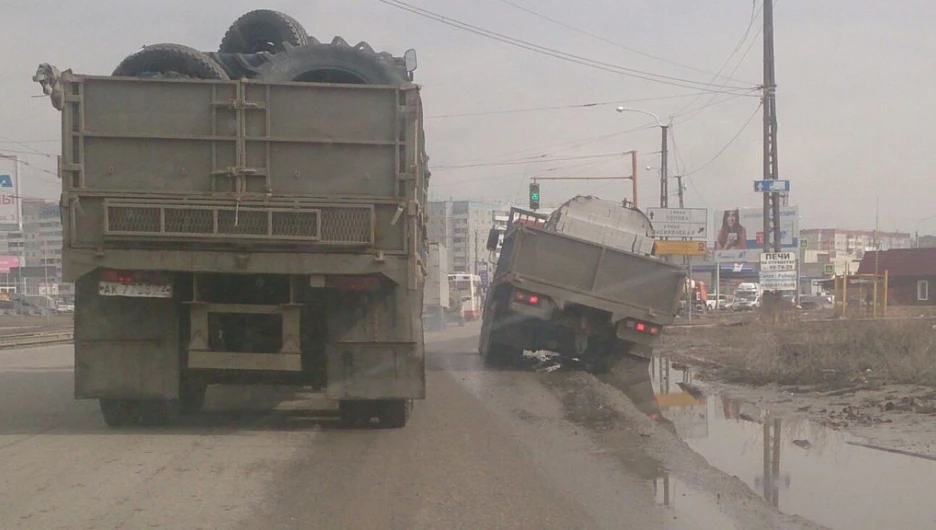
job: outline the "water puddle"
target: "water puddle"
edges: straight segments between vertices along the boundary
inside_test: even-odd
[[[693,385],[693,373],[686,367],[661,359],[653,359],[650,372],[656,402],[664,417],[671,421],[677,434],[714,466],[741,479],[782,512],[797,514],[832,528],[853,529],[903,528],[936,528],[936,503],[931,502],[936,484],[936,461],[860,446],[861,440],[803,419],[782,417],[748,403],[714,395],[703,395]]]

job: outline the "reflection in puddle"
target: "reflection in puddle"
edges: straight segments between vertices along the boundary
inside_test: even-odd
[[[936,482],[936,462],[854,445],[853,437],[802,419],[783,418],[750,404],[720,396],[702,396],[693,384],[691,371],[662,359],[654,359],[649,369],[657,402],[664,416],[673,422],[676,432],[712,465],[740,478],[782,511],[797,514],[832,528],[864,529],[889,528],[936,528],[936,504],[932,503],[932,490]]]

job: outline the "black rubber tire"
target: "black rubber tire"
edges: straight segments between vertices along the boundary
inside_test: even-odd
[[[390,400],[382,400],[374,403],[380,428],[387,429],[397,429],[405,427],[410,417],[413,405],[413,401],[409,399],[392,399]]]
[[[170,77],[177,77],[181,76],[199,79],[228,80],[229,77],[222,67],[210,58],[207,54],[184,45],[163,43],[144,47],[144,49],[127,57],[117,66],[112,75],[122,77],[150,77],[158,75]]]
[[[269,82],[287,82],[334,83],[380,85],[398,85],[408,83],[404,73],[388,54],[376,54],[365,42],[352,47],[338,37],[330,44],[322,44],[314,41],[305,46],[288,49],[271,57],[269,61],[256,68],[256,79]]]
[[[99,405],[103,418],[106,424],[111,427],[121,427],[135,423],[138,419],[139,415],[139,404],[136,400],[114,399],[99,399]]]
[[[277,53],[282,51],[286,48],[286,44],[293,46],[303,46],[309,43],[308,34],[301,24],[289,15],[273,10],[260,9],[249,12],[238,18],[230,27],[222,39],[219,49],[220,53],[253,53],[264,52]]]
[[[183,416],[188,416],[198,414],[203,408],[205,401],[207,388],[207,384],[196,381],[183,380],[180,385],[179,394],[179,414]]]
[[[167,426],[175,424],[178,420],[180,408],[178,400],[173,400],[159,399],[157,400],[144,400],[139,402],[141,424],[145,426]]]
[[[483,359],[485,366],[491,368],[517,368],[521,366],[523,355],[523,349],[507,345],[496,341],[496,335],[490,328],[496,320],[499,312],[499,302],[493,302],[490,315],[495,315],[490,319],[486,319],[482,318],[482,328],[479,337],[479,352]]]
[[[373,411],[372,402],[368,401],[350,400],[341,400],[339,403],[339,410],[341,422],[344,427],[353,428],[367,425],[373,415]]]

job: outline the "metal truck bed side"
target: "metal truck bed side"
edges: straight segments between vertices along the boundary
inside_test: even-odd
[[[561,307],[570,302],[596,307],[613,312],[612,320],[619,320],[627,316],[643,316],[661,324],[671,323],[675,314],[685,275],[681,268],[656,259],[622,251],[590,242],[528,226],[517,226],[510,237],[509,258],[504,268],[498,271],[497,282],[506,281],[549,296]]]

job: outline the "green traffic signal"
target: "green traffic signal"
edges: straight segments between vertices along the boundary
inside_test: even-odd
[[[536,211],[539,207],[540,195],[540,188],[538,183],[529,183],[529,194],[530,208]]]

